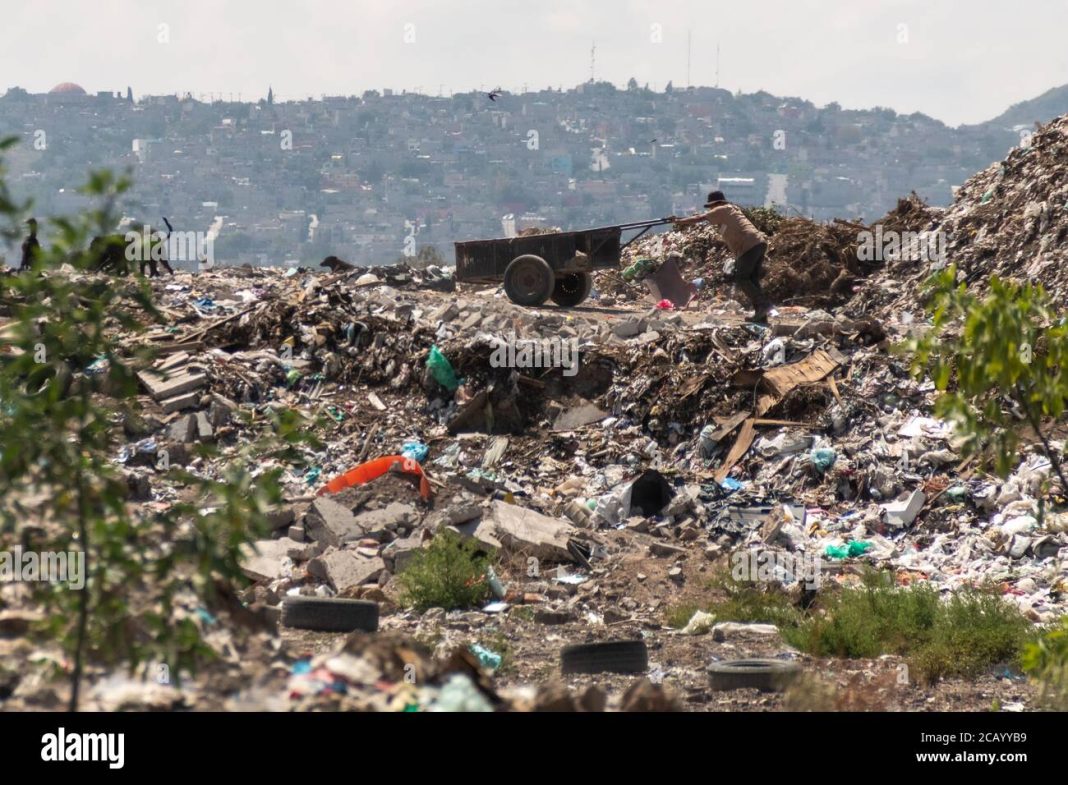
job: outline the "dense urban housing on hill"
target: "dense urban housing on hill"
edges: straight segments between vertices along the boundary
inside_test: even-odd
[[[1005,119],[955,129],[922,114],[900,115],[889,109],[854,111],[761,93],[743,95],[706,87],[651,92],[632,82],[624,91],[606,83],[586,83],[574,89],[502,94],[493,101],[479,92],[440,97],[386,91],[281,103],[271,95],[257,102],[205,101],[189,96],[134,96],[132,90],[92,93],[67,82],[42,95],[11,87],[0,99],[0,137],[15,136],[22,142],[10,154],[11,182],[20,197],[32,198],[40,219],[74,212],[84,204],[77,190],[91,167],[131,172],[134,185],[122,210],[132,219],[159,226],[164,214],[180,229],[205,232],[216,225],[215,258],[219,264],[314,262],[331,253],[361,264],[389,263],[405,252],[432,245],[449,261],[453,241],[503,235],[506,227],[553,226],[577,228],[686,213],[701,205],[709,188],[719,187],[740,204],[779,204],[784,210],[817,218],[846,217],[873,219],[913,189],[936,206],[950,203],[953,186],[1006,153],[1044,114],[1026,123]]]

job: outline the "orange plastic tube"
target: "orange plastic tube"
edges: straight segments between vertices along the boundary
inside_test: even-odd
[[[326,493],[336,493],[346,488],[356,485],[362,485],[375,479],[390,471],[394,465],[399,464],[402,472],[419,476],[420,480],[420,495],[425,500],[429,500],[431,492],[429,484],[418,462],[413,459],[398,455],[388,455],[366,462],[332,479],[318,491],[317,496]]]

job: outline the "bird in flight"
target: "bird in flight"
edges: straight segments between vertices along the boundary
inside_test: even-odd
[[[487,94],[487,97],[493,102],[495,102],[497,97],[501,96],[500,95],[501,88],[498,87],[492,91]]]

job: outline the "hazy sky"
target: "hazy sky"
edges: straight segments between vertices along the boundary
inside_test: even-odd
[[[734,3],[686,0],[187,0],[5,0],[0,7],[0,90],[17,85],[36,93],[61,82],[74,81],[91,91],[133,88],[135,95],[180,92],[238,94],[245,100],[263,97],[270,83],[281,100],[386,88],[450,93],[480,88],[569,87],[590,78],[590,46],[596,43],[596,77],[623,86],[630,77],[659,90],[671,79],[677,88],[687,83],[687,32],[692,31],[691,84],[716,84],[716,44],[720,44],[720,87],[801,97],[822,105],[836,100],[846,108],[891,107],[900,112],[921,111],[953,125],[988,120],[1010,105],[1068,82],[1068,0],[740,0]]]

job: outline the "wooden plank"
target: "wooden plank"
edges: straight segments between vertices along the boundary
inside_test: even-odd
[[[244,315],[256,309],[258,305],[254,305],[216,321],[211,324],[183,336],[184,340],[191,341],[196,340],[204,336],[210,331],[223,324],[227,323]]]
[[[159,355],[181,352],[195,353],[200,351],[204,348],[203,343],[196,341],[189,341],[184,342],[154,346],[153,349]]]
[[[770,369],[763,374],[761,381],[769,388],[770,392],[761,394],[758,398],[755,415],[761,416],[779,402],[786,394],[800,386],[820,381],[836,370],[840,364],[825,351],[820,348],[799,362]]]
[[[727,437],[731,433],[750,416],[747,412],[741,411],[726,419],[711,435],[711,440],[717,442]]]
[[[717,483],[721,483],[727,476],[735,464],[743,457],[750,447],[755,437],[755,429],[752,419],[747,419],[743,424],[734,444],[721,465],[714,474],[714,478]]]
[[[755,418],[753,422],[757,426],[801,427],[809,427],[808,423],[797,421],[793,421],[777,419]]]
[[[804,359],[798,362],[769,369],[763,375],[763,379],[774,393],[781,397],[796,387],[821,380],[838,368],[839,364],[834,360],[824,350],[818,349]]]
[[[842,398],[833,376],[829,376],[827,380],[827,384],[835,398],[838,403],[842,403]]]

